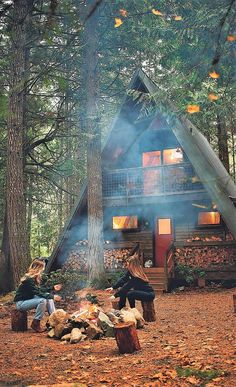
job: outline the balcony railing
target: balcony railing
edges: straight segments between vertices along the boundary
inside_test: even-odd
[[[152,196],[164,194],[179,193],[187,191],[203,190],[203,186],[197,177],[190,163],[182,163],[180,164],[140,168],[135,168],[115,170],[103,173],[103,197],[144,196]]]

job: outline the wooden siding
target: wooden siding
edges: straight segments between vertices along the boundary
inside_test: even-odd
[[[128,242],[139,243],[141,251],[144,253],[144,258],[146,259],[150,258],[151,260],[153,257],[153,235],[152,231],[142,231],[138,232],[123,232],[123,240],[124,246],[126,241]]]

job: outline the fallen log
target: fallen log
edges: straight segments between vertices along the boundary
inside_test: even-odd
[[[114,326],[116,342],[120,353],[122,354],[127,353],[132,353],[141,349],[137,333],[135,326],[133,322],[128,322],[126,323],[121,323],[117,324]]]

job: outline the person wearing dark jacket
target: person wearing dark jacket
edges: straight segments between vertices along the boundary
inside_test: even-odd
[[[155,293],[153,289],[150,285],[147,277],[143,270],[137,253],[127,259],[127,271],[125,275],[115,284],[111,288],[105,289],[108,291],[119,289],[114,295],[115,298],[120,297],[119,304],[119,309],[121,309],[125,306],[127,297],[131,308],[135,308],[135,300],[144,301],[152,301],[155,297]]]
[[[17,289],[15,294],[14,301],[16,304],[16,309],[20,311],[27,311],[36,308],[35,316],[31,325],[31,328],[37,332],[42,333],[45,329],[41,325],[41,321],[43,317],[46,310],[47,310],[49,314],[53,313],[55,310],[54,300],[59,302],[61,298],[59,295],[53,295],[45,291],[40,287],[41,277],[45,267],[45,262],[36,258],[31,264],[26,274],[22,277],[19,285]],[[61,290],[57,287],[60,285],[54,285],[57,286],[56,290]]]

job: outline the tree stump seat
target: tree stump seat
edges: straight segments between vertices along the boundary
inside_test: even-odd
[[[142,301],[141,304],[142,304],[143,312],[143,317],[146,322],[152,322],[156,321],[156,317],[155,310],[154,302],[152,301]]]
[[[11,325],[12,331],[16,331],[16,332],[20,331],[22,332],[27,331],[28,327],[27,315],[27,311],[20,311],[16,309],[13,309],[11,312]]]
[[[133,322],[127,322],[125,323],[121,323],[117,324],[114,326],[115,336],[116,341],[119,351],[121,354],[128,353],[132,353],[141,349],[135,325]]]

